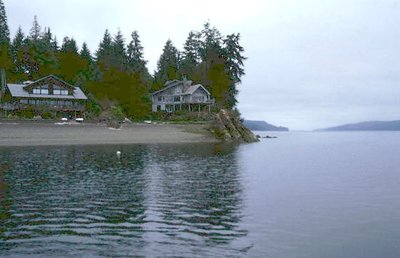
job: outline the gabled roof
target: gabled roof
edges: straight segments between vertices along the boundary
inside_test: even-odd
[[[194,93],[197,89],[201,88],[209,95],[211,95],[209,91],[203,86],[200,84],[195,84],[197,85],[193,85],[188,88],[182,95],[190,95]]]
[[[36,86],[38,86],[42,84],[43,82],[50,81],[50,82],[53,81],[53,82],[55,81],[59,82],[66,88],[70,89],[74,89],[76,88],[72,85],[64,81],[56,76],[51,74],[51,75],[46,76],[26,85],[24,85],[24,89],[27,90],[29,90]]]
[[[177,85],[178,84],[182,83],[183,82],[178,80],[174,80],[172,81],[168,81],[164,84],[167,86],[159,90],[152,93],[151,95],[154,95],[164,91],[173,87]]]
[[[73,95],[55,95],[45,94],[47,95],[39,94],[32,94],[30,93],[26,90],[23,88],[27,85],[19,84],[7,84],[7,86],[9,90],[12,97],[33,98],[41,98],[62,99],[67,99],[86,100],[87,98],[86,96],[79,87],[74,87]]]
[[[191,85],[186,91],[179,95],[189,95],[194,93],[197,89],[201,88],[209,95],[211,95],[209,91],[202,85],[201,84],[197,84],[195,85]],[[151,94],[152,95],[154,95],[169,89],[180,84],[184,82],[182,81],[175,80],[171,81],[168,81],[165,85],[167,86]],[[191,81],[190,82],[191,84]]]

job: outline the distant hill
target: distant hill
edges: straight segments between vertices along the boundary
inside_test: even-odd
[[[285,127],[277,126],[275,126],[264,121],[248,120],[244,120],[243,124],[248,128],[251,130],[256,131],[289,131],[289,129]]]
[[[334,127],[327,128],[315,130],[318,131],[380,131],[378,130],[395,131],[400,130],[400,120],[395,120],[397,121],[373,121],[363,122],[351,124],[347,124]]]

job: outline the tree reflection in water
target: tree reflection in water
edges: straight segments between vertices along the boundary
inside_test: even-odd
[[[65,147],[7,148],[0,150],[0,157],[2,162],[0,174],[1,228],[0,235],[5,240],[0,255],[25,255],[29,254],[50,256],[64,252],[69,255],[141,255],[178,254],[182,255],[229,254],[229,247],[234,254],[237,250],[230,244],[248,233],[239,227],[242,205],[242,190],[234,146],[227,147],[216,145],[197,144],[195,145],[146,145]],[[116,154],[117,149],[123,153],[119,159]]]

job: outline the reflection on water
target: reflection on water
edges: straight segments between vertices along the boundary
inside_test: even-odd
[[[199,144],[194,147],[190,145],[153,145],[82,147],[9,148],[0,150],[0,198],[1,204],[0,217],[1,223],[0,236],[3,241],[0,255],[62,255],[66,256],[87,255],[113,256],[118,255],[191,255],[236,255],[246,250],[246,244],[237,244],[247,233],[240,225],[242,205],[242,188],[235,153],[235,147],[225,147]],[[117,149],[123,153],[119,159],[116,154]]]
[[[196,257],[285,257],[373,258],[377,257],[400,258],[400,162],[398,156],[400,152],[400,132],[298,133],[280,133],[278,139],[262,139],[260,143],[235,146],[224,146],[209,144],[136,145],[132,146],[11,148],[0,148],[0,256],[70,257],[161,256]],[[122,152],[120,159],[116,156],[117,149]]]

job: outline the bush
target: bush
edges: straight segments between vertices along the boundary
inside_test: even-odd
[[[110,111],[112,119],[118,120],[119,121],[123,121],[126,116],[125,115],[122,109],[120,108],[122,107],[116,106],[111,106],[110,109]]]
[[[55,117],[55,116],[52,112],[48,111],[46,111],[42,113],[41,116],[43,119],[54,119]]]

